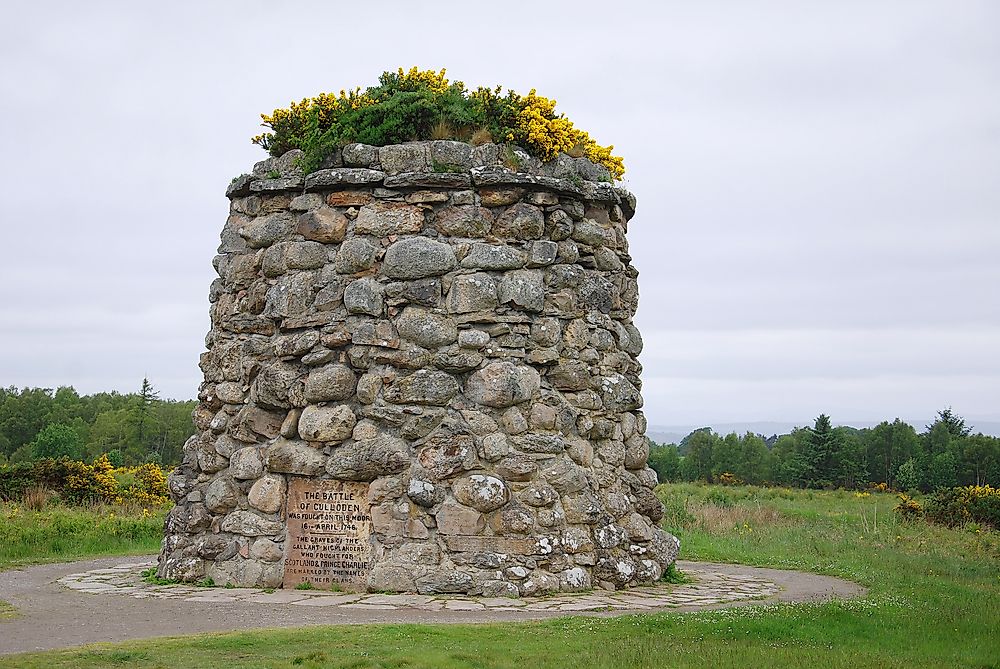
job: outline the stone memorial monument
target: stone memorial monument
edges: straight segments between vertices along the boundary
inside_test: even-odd
[[[564,154],[545,164],[514,147],[431,140],[386,146],[347,145],[320,170],[303,176],[294,151],[263,161],[228,187],[231,210],[214,264],[219,276],[210,288],[212,326],[201,361],[204,379],[194,417],[198,433],[185,444],[183,464],[168,477],[175,506],[167,518],[158,576],[273,589],[309,583],[314,588],[514,596],[602,587],[619,588],[656,581],[677,556],[678,540],[657,527],[663,510],[653,491],[657,474],[647,466],[648,447],[640,391],[640,335],[632,322],[639,296],[626,235],[636,199],[613,184],[605,167]]]

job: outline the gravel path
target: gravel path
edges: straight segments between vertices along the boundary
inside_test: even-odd
[[[373,595],[284,590],[268,593],[260,590],[148,585],[138,573],[155,559],[151,557],[109,558],[70,563],[36,566],[0,573],[0,597],[20,609],[18,617],[0,622],[0,655],[70,647],[88,643],[268,627],[296,627],[314,625],[380,623],[475,623],[540,619],[573,614],[604,616],[659,610],[690,611],[760,603],[817,601],[863,595],[865,589],[846,580],[801,572],[711,563],[678,561],[678,568],[695,580],[690,584],[650,586],[615,592],[600,591],[514,600],[457,596]]]

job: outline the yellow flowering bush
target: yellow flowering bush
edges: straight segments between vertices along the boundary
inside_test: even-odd
[[[148,463],[134,467],[113,468],[106,454],[101,456],[91,464],[69,460],[59,461],[59,465],[66,472],[62,482],[49,479],[48,484],[53,487],[62,489],[68,502],[77,502],[94,501],[117,504],[132,503],[149,507],[159,506],[168,503],[166,477],[165,472],[156,464]]]
[[[721,485],[726,485],[731,486],[738,485],[742,485],[743,481],[735,475],[729,472],[725,472],[718,476],[717,482]]]
[[[951,527],[973,522],[1000,529],[1000,488],[995,488],[989,485],[967,486],[941,489],[933,494],[926,505],[926,516],[934,521]]]
[[[439,138],[442,132],[459,141],[469,141],[474,134],[486,132],[492,138],[521,145],[530,153],[544,161],[551,161],[562,153],[574,151],[607,168],[612,178],[621,178],[625,170],[622,158],[612,154],[613,146],[602,146],[555,109],[556,101],[539,95],[533,88],[525,97],[509,90],[504,94],[501,87],[476,89],[470,93],[462,81],[448,81],[446,70],[434,71],[412,67],[409,71],[383,72],[378,84],[363,91],[358,88],[336,94],[322,93],[261,116],[264,126],[270,130],[251,139],[275,156],[295,148],[304,150],[303,167],[307,172],[315,170],[333,150],[350,142],[359,142],[378,146],[414,140]]]
[[[552,160],[560,154],[573,149],[579,141],[580,134],[569,120],[554,113],[555,101],[537,95],[534,88],[521,101],[523,105],[518,114],[516,132],[513,139],[522,141],[526,148],[544,161]]]
[[[106,453],[93,462],[92,466],[80,462],[77,470],[66,478],[66,492],[71,499],[80,501],[88,499],[92,500],[113,501],[118,493],[118,483],[114,475],[115,469],[111,464]]]
[[[922,505],[916,500],[904,493],[897,494],[899,502],[893,510],[904,519],[915,519],[921,517],[924,511]]]
[[[417,90],[421,87],[426,87],[436,94],[443,94],[449,89],[451,85],[446,77],[446,69],[441,69],[438,73],[431,70],[421,71],[415,66],[405,73],[402,68],[398,69],[397,74],[399,85],[402,90]],[[461,82],[454,83],[464,89],[464,84]]]

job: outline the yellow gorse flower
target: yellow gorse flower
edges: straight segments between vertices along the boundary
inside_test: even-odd
[[[622,158],[612,155],[613,146],[601,147],[586,132],[576,129],[571,121],[555,113],[556,101],[538,95],[533,88],[526,97],[521,98],[523,107],[518,115],[518,135],[508,135],[508,141],[522,141],[526,147],[545,161],[553,160],[561,153],[567,152],[578,146],[582,146],[585,156],[593,162],[607,168],[613,178],[618,179],[624,175],[624,164]]]
[[[162,505],[168,502],[166,473],[156,464],[148,463],[133,467],[114,468],[106,455],[102,455],[91,465],[82,462],[74,464],[75,472],[67,476],[66,489],[77,497],[94,499],[118,505],[132,502],[149,507]],[[120,485],[118,477],[126,478],[135,481],[128,485]]]
[[[424,85],[434,93],[440,94],[446,92],[450,87],[449,81],[446,77],[446,69],[442,69],[438,72],[427,70],[421,71],[415,66],[405,73],[402,67],[398,68],[397,74],[402,87],[407,88],[414,85]],[[460,81],[454,84],[464,87]]]

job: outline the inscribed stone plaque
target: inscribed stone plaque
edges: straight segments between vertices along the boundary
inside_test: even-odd
[[[294,477],[290,481],[288,493],[286,557],[283,587],[288,588],[307,582],[318,588],[328,589],[335,585],[348,589],[364,589],[373,557],[370,541],[372,522],[367,496],[368,484]]]

